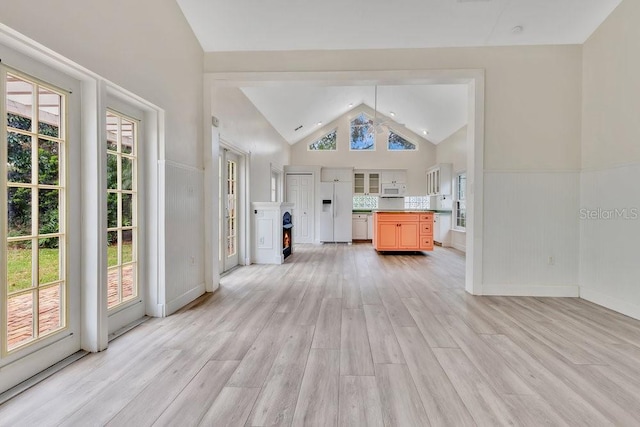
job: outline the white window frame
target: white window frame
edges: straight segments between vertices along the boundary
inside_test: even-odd
[[[458,202],[463,201],[466,205],[467,181],[467,175],[466,171],[460,171],[455,174],[455,178],[454,182],[455,188],[454,192],[453,209],[453,214],[452,229],[458,231],[466,231],[466,226],[464,227],[458,225]],[[461,176],[465,176],[465,191],[464,198],[460,199],[459,190],[459,180]],[[465,225],[468,217],[467,215],[467,208],[465,208]]]

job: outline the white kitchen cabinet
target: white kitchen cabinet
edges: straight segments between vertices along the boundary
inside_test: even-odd
[[[448,163],[442,163],[444,164],[439,164],[427,170],[426,177],[427,191],[427,195],[451,195],[452,185],[452,164]]]
[[[447,247],[451,246],[451,214],[435,213],[434,216],[434,243],[435,243],[443,247]]]
[[[351,182],[353,179],[353,168],[321,168],[321,182]]]
[[[368,240],[368,216],[370,215],[364,214],[352,214],[352,240]]]
[[[380,179],[381,183],[390,184],[388,183],[406,184],[407,180],[407,170],[386,170],[380,172]]]
[[[356,170],[353,175],[354,187],[354,194],[361,195],[380,195],[380,171],[368,171]]]

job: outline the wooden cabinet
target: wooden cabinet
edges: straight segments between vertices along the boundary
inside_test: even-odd
[[[321,182],[351,182],[353,179],[353,168],[321,168]]]
[[[439,164],[427,170],[426,178],[427,190],[427,195],[451,195],[452,185],[452,164],[448,163],[442,163],[444,164]]]
[[[374,215],[374,234],[373,243],[376,250],[381,251],[428,251],[433,250],[433,213],[399,212],[376,212]]]
[[[354,195],[379,195],[380,191],[380,172],[376,171],[354,171],[353,177],[354,187]]]

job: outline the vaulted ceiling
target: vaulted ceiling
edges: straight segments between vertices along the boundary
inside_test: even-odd
[[[205,51],[238,51],[409,48],[465,46],[492,46],[546,44],[582,44],[622,0],[348,0],[271,0],[267,1],[245,0],[176,0]]]
[[[298,142],[318,128],[332,121],[361,104],[366,104],[372,109],[376,108],[375,93],[375,86],[275,86],[277,87],[242,87],[243,92],[280,134],[291,144]],[[436,144],[449,136],[467,123],[467,85],[408,85],[378,86],[377,109],[379,113],[405,126],[415,133]]]
[[[301,0],[177,0],[205,52],[408,48],[558,44],[582,44],[619,4],[621,0],[327,0],[320,1]],[[317,128],[319,122],[330,122],[362,102],[374,109],[373,86],[252,87],[243,89],[244,93],[279,133],[291,144],[300,140]],[[392,111],[396,113],[394,119],[436,144],[467,123],[466,87],[454,85],[380,87],[378,110],[387,116]]]

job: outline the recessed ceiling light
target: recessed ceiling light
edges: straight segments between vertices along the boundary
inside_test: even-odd
[[[351,103],[347,106],[350,108],[353,107],[353,103]]]
[[[523,26],[519,25],[512,28],[511,31],[514,34],[519,34],[523,32]]]
[[[395,115],[395,112],[391,111],[390,114],[392,117],[395,117],[396,113]]]
[[[428,133],[428,131],[427,130],[423,130],[422,134],[423,132],[423,135],[427,135]]]
[[[318,126],[322,125],[322,122],[318,122],[317,124]]]

